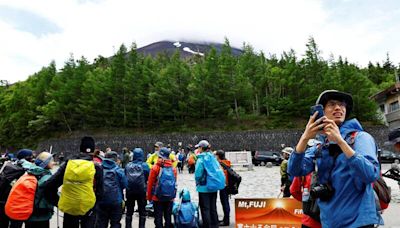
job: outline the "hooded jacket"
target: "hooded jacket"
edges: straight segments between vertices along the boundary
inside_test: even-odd
[[[148,181],[147,192],[147,200],[151,201],[151,200],[155,201],[159,201],[157,197],[158,196],[153,195],[153,189],[157,186],[158,178],[160,171],[161,167],[173,167],[173,169],[174,175],[176,179],[177,177],[177,171],[175,167],[174,168],[173,165],[172,161],[169,159],[165,160],[160,158],[158,161],[151,169]]]
[[[294,176],[304,176],[313,171],[315,167],[313,161],[316,158],[318,169],[318,180],[320,184],[330,183],[336,191],[330,200],[325,202],[318,200],[322,227],[359,227],[372,224],[383,224],[382,218],[377,211],[372,183],[379,178],[380,173],[378,160],[376,154],[376,145],[372,136],[364,131],[359,122],[355,118],[344,122],[340,127],[340,132],[343,139],[348,140],[352,132],[358,131],[352,148],[356,152],[352,157],[348,158],[342,152],[337,156],[336,161],[329,153],[328,147],[329,143],[324,135],[319,135],[319,141],[324,143],[309,148],[303,153],[292,153],[288,162],[288,172]]]
[[[203,152],[198,155],[197,154],[197,159],[195,169],[195,175],[196,189],[198,192],[205,193],[209,193],[210,191],[207,186],[207,182],[206,180],[207,174],[204,165],[204,161],[207,160],[212,159],[216,159],[214,155],[209,151],[205,151],[207,152]]]
[[[135,148],[133,152],[133,160],[129,163],[137,164],[141,164],[142,166],[143,171],[145,179],[145,183],[149,182],[148,181],[150,170],[150,169],[147,163],[145,162],[144,161],[144,153],[142,149]],[[129,184],[127,187],[127,194],[129,194]],[[148,189],[143,190],[146,192],[147,190]],[[126,168],[125,171],[126,173]]]
[[[114,202],[117,204],[118,203],[119,205],[122,201],[124,197],[123,196],[123,191],[127,186],[127,179],[125,175],[124,170],[118,167],[115,161],[111,160],[113,159],[104,158],[102,162],[103,172],[104,172],[107,170],[111,170],[116,168],[116,174],[117,172],[118,181],[117,179],[119,189],[120,189],[118,197],[118,202]],[[102,193],[104,194],[102,198],[105,199],[109,193],[107,192]],[[103,178],[103,182],[110,181],[105,179]]]

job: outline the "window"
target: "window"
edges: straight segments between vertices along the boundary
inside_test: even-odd
[[[380,107],[381,112],[384,113],[385,113],[385,105],[383,104],[381,104]]]
[[[400,107],[399,106],[399,102],[397,101],[390,103],[390,112],[393,112],[399,109]]]

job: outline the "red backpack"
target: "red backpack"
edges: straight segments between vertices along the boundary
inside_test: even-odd
[[[8,197],[5,207],[5,212],[8,217],[14,220],[27,220],[32,214],[34,206],[35,195],[38,183],[37,178],[33,175],[29,174],[25,174],[19,178],[12,188]]]
[[[375,201],[377,202],[377,206],[378,208],[378,203],[379,201],[379,206],[378,211],[381,211],[388,208],[391,198],[391,191],[390,187],[388,187],[384,179],[383,180],[381,169],[380,171],[380,176],[378,180],[377,180],[372,184],[373,186],[375,197]],[[354,141],[355,143],[355,138],[358,133],[357,131],[353,132],[352,132],[350,136],[350,141],[349,139],[348,143],[353,149]],[[378,160],[380,163],[380,157],[379,159],[380,154],[378,152],[378,148],[376,148],[377,156],[378,156]]]

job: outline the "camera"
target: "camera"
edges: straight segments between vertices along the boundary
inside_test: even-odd
[[[334,188],[329,184],[318,184],[312,188],[311,187],[310,196],[315,199],[319,198],[322,201],[329,201],[334,194]]]

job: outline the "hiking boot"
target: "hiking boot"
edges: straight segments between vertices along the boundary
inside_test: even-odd
[[[132,216],[126,216],[125,228],[132,228]]]

